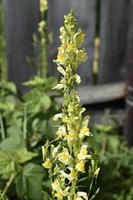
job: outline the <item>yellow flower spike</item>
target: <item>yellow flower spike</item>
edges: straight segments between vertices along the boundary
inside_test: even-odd
[[[99,170],[97,166],[96,156],[92,157],[88,154],[88,148],[87,144],[84,144],[83,140],[86,136],[90,136],[90,132],[88,126],[89,119],[87,116],[83,117],[83,113],[85,112],[85,108],[82,107],[79,96],[76,91],[75,86],[81,82],[80,76],[77,73],[77,69],[81,63],[86,61],[87,55],[85,51],[82,47],[84,41],[85,35],[83,32],[78,30],[74,13],[70,12],[69,14],[65,16],[64,25],[60,30],[60,38],[61,44],[58,50],[58,55],[55,61],[57,65],[57,70],[61,73],[61,78],[58,84],[54,89],[56,89],[63,93],[63,98],[64,100],[62,108],[62,113],[55,115],[54,120],[57,121],[59,120],[60,124],[56,133],[57,136],[56,143],[54,139],[53,144],[59,146],[59,149],[55,147],[50,151],[50,155],[53,163],[52,170],[49,170],[49,175],[51,180],[55,180],[52,184],[52,199],[62,200],[66,199],[71,200],[88,200],[87,193],[83,192],[85,191],[78,192],[79,178],[79,172],[83,173],[83,178],[89,175],[85,172],[85,168],[89,167],[94,173],[92,178],[96,178],[98,174]],[[89,161],[85,167],[86,160],[90,158],[90,163]],[[49,155],[49,152],[46,154]]]
[[[82,160],[80,161],[76,164],[76,170],[79,172],[85,172],[85,161]]]
[[[52,166],[51,160],[49,158],[41,165],[45,168],[50,169]]]

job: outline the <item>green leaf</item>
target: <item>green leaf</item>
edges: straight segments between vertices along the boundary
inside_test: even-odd
[[[2,151],[1,149],[0,154],[0,174],[6,176],[10,175],[15,172],[15,166],[14,157],[13,159],[12,154],[6,151]]]
[[[17,149],[23,147],[25,147],[25,142],[23,138],[21,129],[19,127],[15,126],[14,126],[12,127],[11,127],[7,130],[9,137],[8,137],[0,143],[0,147],[2,150],[6,150]]]
[[[50,108],[51,104],[51,100],[49,96],[45,94],[40,92],[40,91],[35,90],[31,92],[27,94],[26,94],[24,98],[27,106],[27,112],[33,115],[34,115],[40,112],[45,112]]]
[[[11,92],[12,92],[16,94],[17,92],[16,85],[14,83],[10,82],[3,81],[0,85],[0,88],[2,88]]]
[[[22,174],[18,176],[16,183],[16,189],[19,197],[23,197],[23,195],[25,195],[29,198],[27,199],[37,200],[41,200],[42,198],[42,180],[44,176],[44,171],[42,167],[38,165],[31,163],[24,166]]]
[[[28,161],[32,159],[37,156],[37,154],[29,151],[28,152],[26,148],[23,148],[16,151],[16,159],[18,163],[23,163]]]
[[[45,83],[45,79],[37,76],[35,77],[34,78],[34,79],[28,81],[22,84],[29,87],[39,87],[44,85]]]

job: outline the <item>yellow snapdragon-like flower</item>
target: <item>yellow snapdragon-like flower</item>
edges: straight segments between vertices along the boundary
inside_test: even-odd
[[[90,136],[90,131],[88,127],[84,127],[80,130],[79,137],[81,140],[84,139],[85,136]]]
[[[87,152],[88,145],[82,145],[80,152],[77,156],[79,160],[84,160],[92,157],[89,155],[88,154],[88,150]]]
[[[54,191],[58,191],[60,188],[60,184],[58,180],[56,180],[52,183],[52,187]]]
[[[62,119],[62,115],[63,117],[62,113],[57,113],[59,114],[54,115],[53,119],[54,121],[58,121],[58,120]]]
[[[63,124],[61,127],[60,125],[56,133],[57,134],[59,138],[61,138],[66,136],[66,128]]]
[[[88,196],[86,192],[77,192],[76,199],[77,200],[88,200]]]
[[[81,63],[86,61],[88,57],[87,56],[86,52],[83,48],[82,50],[77,50],[76,54],[76,58],[77,62]]]
[[[75,179],[76,179],[77,175],[76,171],[72,168],[69,168],[70,172],[69,174],[68,174],[63,171],[61,171],[61,175],[62,175],[70,181],[71,181]]]
[[[70,164],[71,158],[71,157],[67,149],[63,149],[63,152],[59,153],[58,156],[58,160],[65,164],[66,165]]]
[[[77,140],[77,134],[73,132],[71,132],[65,136],[65,138],[68,142],[69,143]]]
[[[61,200],[64,198],[62,197],[65,197],[69,194],[68,191],[70,187],[67,187],[64,191],[62,190],[58,191],[55,193],[55,197],[56,197]]]
[[[51,160],[49,158],[41,165],[45,168],[50,169],[52,166]]]
[[[85,36],[86,35],[82,32],[77,32],[74,36],[74,43],[75,43],[77,48],[80,48],[84,42]]]
[[[55,192],[55,197],[59,198],[57,199],[61,199],[66,196],[67,196],[68,192],[70,187],[68,187],[64,190],[62,190],[61,186],[58,180],[55,180],[52,184],[52,188]]]
[[[80,161],[76,164],[76,167],[77,171],[81,172],[85,172],[85,161],[82,160]]]
[[[52,158],[56,158],[57,155],[59,150],[60,146],[55,147],[54,145],[51,145],[51,150]]]

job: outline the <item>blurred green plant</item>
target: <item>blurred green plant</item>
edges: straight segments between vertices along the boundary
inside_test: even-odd
[[[33,199],[37,200],[42,199],[42,191],[47,190],[44,180],[47,179],[47,173],[45,173],[41,166],[41,147],[48,138],[50,140],[54,138],[55,127],[55,123],[52,119],[53,114],[57,113],[59,106],[55,102],[53,98],[49,94],[51,87],[55,86],[55,80],[52,78],[46,79],[42,79],[39,77],[35,77],[34,79],[29,81],[25,83],[26,86],[33,88],[20,99],[18,97],[16,86],[12,83],[6,82],[2,82],[1,90],[0,107],[0,173],[0,187],[2,191],[2,194],[6,194],[9,199]]]
[[[119,126],[117,121],[113,118],[107,118],[103,124],[98,124],[93,127],[93,133],[94,135],[89,142],[90,146],[94,147],[94,148],[98,149],[99,155],[100,164],[101,172],[98,179],[98,183],[100,187],[100,191],[96,197],[96,200],[132,200],[133,198],[133,148],[129,149],[125,143],[123,137],[119,134],[122,133],[121,127]]]

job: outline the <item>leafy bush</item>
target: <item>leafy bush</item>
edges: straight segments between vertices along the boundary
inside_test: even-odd
[[[29,92],[20,98],[18,98],[17,89],[13,83],[6,82],[2,82],[1,88],[0,109],[0,132],[1,136],[0,149],[0,187],[4,195],[6,192],[9,199],[33,199],[37,200],[42,199],[42,191],[45,190],[45,185],[43,185],[45,178],[47,179],[47,175],[41,166],[41,161],[42,157],[41,152],[41,147],[48,138],[50,140],[54,138],[55,127],[55,122],[53,122],[52,117],[57,111],[59,107],[55,102],[53,98],[49,94],[51,86],[52,88],[55,84],[55,79],[51,78],[47,78],[43,79],[39,77],[36,77],[24,84],[32,88]]]
[[[133,198],[133,165],[133,148],[129,149],[125,143],[123,138],[119,133],[121,132],[116,121],[112,120],[108,123],[100,125],[96,125],[93,129],[94,135],[89,142],[92,146],[98,150],[100,157],[99,156],[100,165],[101,171],[100,169],[100,174],[98,180],[98,184],[100,187],[100,191],[96,197],[96,200],[132,200]]]

